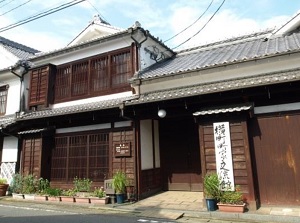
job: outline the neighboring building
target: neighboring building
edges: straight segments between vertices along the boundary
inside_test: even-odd
[[[298,14],[282,27],[277,30],[263,32],[214,43],[177,52],[177,55],[140,72],[138,77],[133,80],[140,84],[140,97],[125,104],[128,110],[134,109],[136,114],[147,114],[154,119],[159,108],[163,108],[168,113],[164,119],[159,120],[159,130],[161,163],[160,174],[162,180],[161,184],[165,190],[202,190],[202,178],[207,172],[216,171],[224,173],[222,180],[225,184],[239,184],[252,209],[262,204],[299,205],[300,189],[299,191],[300,140],[298,136],[300,132],[300,65],[300,15]],[[229,177],[232,172],[234,181]],[[229,124],[229,130],[224,129]],[[234,169],[230,170],[232,162]]]
[[[74,177],[90,178],[96,186],[103,185],[104,180],[112,177],[113,173],[120,169],[126,172],[131,179],[133,184],[137,187],[141,178],[150,179],[142,172],[138,163],[143,166],[147,166],[151,157],[140,155],[141,148],[151,149],[148,144],[140,145],[140,137],[144,138],[145,142],[152,142],[152,134],[147,133],[149,120],[128,119],[124,107],[126,101],[139,97],[139,87],[132,88],[128,80],[132,78],[141,70],[152,65],[158,61],[175,56],[174,52],[154,37],[137,22],[131,27],[125,30],[118,30],[96,17],[88,26],[88,27],[65,48],[46,53],[41,53],[29,59],[34,66],[24,78],[26,103],[27,107],[17,117],[17,127],[10,132],[18,135],[22,142],[20,168],[22,174],[33,174],[38,177],[50,179],[52,186],[64,188],[72,187]],[[157,130],[153,135],[158,136]],[[143,50],[149,47],[153,49]],[[158,126],[156,121],[156,131]],[[158,146],[158,137],[156,142]]]
[[[15,173],[17,158],[18,160],[18,139],[16,135],[12,135],[6,131],[6,127],[14,123],[15,121],[15,114],[19,111],[20,101],[20,84],[21,82],[19,77],[10,72],[9,67],[14,65],[18,60],[23,59],[27,59],[32,56],[39,51],[23,45],[12,41],[2,37],[0,37],[0,127],[1,131],[0,144],[0,178],[6,178],[10,181],[13,173]]]
[[[257,33],[189,49],[175,53],[154,37],[138,23],[126,30],[118,30],[97,18],[67,47],[51,52],[39,54],[28,59],[35,65],[25,77],[26,109],[17,115],[17,122],[5,129],[11,134],[18,135],[22,142],[20,164],[21,173],[26,174],[30,173],[50,180],[52,186],[64,188],[72,187],[74,176],[93,179],[95,186],[102,185],[105,179],[111,178],[114,172],[121,169],[131,178],[139,200],[161,190],[203,191],[202,179],[205,174],[216,170],[222,174],[224,185],[240,185],[251,210],[266,204],[299,205],[299,143],[300,103],[299,98],[300,88],[300,16],[298,15],[278,30]],[[158,117],[158,111],[163,115],[162,109],[166,111],[166,116],[162,118]]]

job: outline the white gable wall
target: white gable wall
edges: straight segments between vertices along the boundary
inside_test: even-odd
[[[7,68],[13,65],[17,62],[19,58],[18,58],[9,52],[2,46],[0,46],[0,70],[3,69]]]
[[[150,58],[150,52],[157,53],[157,59],[159,59],[159,61],[165,57],[166,58],[171,56],[170,53],[163,48],[156,42],[149,38],[144,42],[141,47],[140,52],[141,69],[144,69],[156,63],[156,61]]]
[[[81,60],[81,59],[102,54],[116,50],[118,50],[124,48],[129,47],[133,41],[130,37],[124,37],[124,38],[108,42],[97,44],[90,47],[88,47],[80,49],[82,47],[78,46],[79,47],[75,50],[64,54],[58,53],[60,54],[56,55],[53,52],[53,56],[46,56],[44,57],[42,56],[37,59],[32,60],[32,62],[36,65],[34,66],[38,66],[50,63],[56,65],[64,64],[72,61]]]

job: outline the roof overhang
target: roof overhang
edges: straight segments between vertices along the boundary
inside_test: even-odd
[[[217,107],[205,108],[193,113],[194,116],[207,115],[218,114],[223,113],[227,113],[238,112],[245,111],[249,110],[253,108],[253,104],[251,103],[247,103],[243,104],[231,105]]]

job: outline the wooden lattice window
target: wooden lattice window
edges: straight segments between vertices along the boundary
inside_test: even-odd
[[[95,59],[94,58],[91,62],[91,90],[92,92],[96,92],[108,89],[108,88],[110,84],[110,80],[108,75],[108,61],[109,61],[107,56],[106,56]]]
[[[42,152],[41,147],[42,139],[40,138],[30,138],[28,139],[24,139],[23,143],[22,160],[22,173],[25,175],[31,174],[35,176],[40,177],[40,171],[41,165],[40,167],[41,159],[41,154]]]
[[[69,64],[68,66],[64,66],[57,69],[56,79],[55,84],[55,100],[63,99],[66,98],[70,97],[71,90],[70,92],[71,86],[71,67]]]
[[[57,71],[55,87],[55,101],[58,102],[101,95],[112,93],[120,92],[130,88],[128,81],[132,76],[134,71],[133,70],[132,52],[130,48],[115,52],[111,52],[91,58],[88,58],[80,61],[62,65],[58,67]]]
[[[117,54],[111,56],[111,70],[112,82],[112,86],[115,87],[120,85],[124,85],[128,80],[130,78],[131,72],[131,62],[130,51],[125,51],[127,52],[124,52]]]
[[[88,80],[89,66],[89,62],[87,61],[79,63],[73,65],[72,68],[71,87],[71,96],[75,96],[86,95],[88,92]]]
[[[6,86],[1,86],[0,89],[0,115],[5,115],[6,111],[7,99],[8,89],[8,85],[4,85]]]
[[[55,147],[52,153],[52,160],[51,179],[55,181],[72,182],[75,177],[84,178],[88,178],[95,182],[100,182],[104,181],[105,177],[109,170],[109,163],[108,165],[109,157],[108,153],[109,149],[109,140],[108,133],[99,133],[97,134],[91,134],[56,137],[55,140]]]

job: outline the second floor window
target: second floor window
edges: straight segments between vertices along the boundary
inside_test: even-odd
[[[6,86],[1,86],[0,89],[0,115],[5,115],[6,111],[7,100],[8,86],[9,85],[4,85]]]
[[[77,62],[63,65],[58,67],[57,70],[55,85],[55,102],[65,101],[88,97],[120,92],[126,90],[130,90],[130,86],[128,83],[128,79],[132,77],[133,73],[132,58],[130,49],[126,49],[115,53],[109,53]]]

